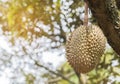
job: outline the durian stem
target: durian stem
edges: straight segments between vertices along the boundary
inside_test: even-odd
[[[85,10],[84,21],[84,25],[87,26],[88,24],[88,5],[86,0],[85,1]]]

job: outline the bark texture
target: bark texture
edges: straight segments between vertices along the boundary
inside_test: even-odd
[[[104,33],[107,38],[108,42],[111,46],[116,52],[119,56],[120,54],[120,20],[119,16],[120,14],[117,13],[119,13],[118,8],[119,6],[120,8],[120,5],[117,6],[117,3],[119,4],[120,0],[115,0],[118,1],[119,2],[114,2],[116,1],[114,0],[86,0],[88,3],[89,7],[91,10],[93,15],[96,19],[98,23],[99,27],[100,26]]]
[[[120,10],[120,0],[116,0],[116,4],[119,10]]]

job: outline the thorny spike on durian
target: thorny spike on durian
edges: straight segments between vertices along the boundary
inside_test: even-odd
[[[106,43],[106,39],[102,31],[98,26],[93,25],[91,26],[81,26],[73,31],[73,32],[69,38],[69,39],[66,44],[66,53],[68,61],[73,68],[74,68],[77,73],[86,73],[90,71],[95,68],[98,63],[99,63],[100,59],[100,58],[104,52]]]

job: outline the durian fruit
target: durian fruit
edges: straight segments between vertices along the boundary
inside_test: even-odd
[[[69,63],[74,69],[77,73],[86,73],[90,71],[95,68],[98,63],[99,63],[100,59],[100,58],[104,52],[106,43],[106,39],[102,31],[99,27],[94,25],[89,25],[91,26],[81,26],[73,31],[71,35],[66,43],[66,55]]]

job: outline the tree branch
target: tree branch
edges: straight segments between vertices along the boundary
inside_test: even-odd
[[[54,83],[62,79],[61,77],[57,77],[57,78],[52,79],[47,82],[49,83]],[[68,78],[75,74],[76,73],[72,72],[66,75],[64,76],[67,78]]]
[[[38,67],[42,67],[47,70],[51,73],[62,78],[67,81],[71,84],[75,84],[75,83],[71,81],[67,78],[61,74],[53,71],[46,67],[40,64],[36,61],[34,60],[35,61],[35,65],[40,66]]]
[[[37,60],[33,59],[31,55],[28,56],[35,62],[35,66],[36,65],[39,67],[41,67],[53,74],[62,78],[67,81],[71,84],[76,84],[64,76],[60,73],[54,71],[43,65],[39,64]]]
[[[99,27],[100,26],[104,33],[107,38],[108,42],[111,46],[116,52],[116,53],[120,55],[120,36],[119,38],[120,34],[120,20],[117,7],[116,6],[115,0],[87,0],[88,2],[89,7],[91,10],[93,15],[96,19],[98,23]],[[116,0],[118,1],[120,0]]]

